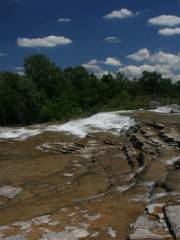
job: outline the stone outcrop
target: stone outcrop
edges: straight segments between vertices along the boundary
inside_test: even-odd
[[[162,140],[169,144],[173,146],[177,146],[180,147],[180,140],[175,138],[173,138],[175,137],[171,135],[164,132],[165,131],[160,131],[159,135]]]
[[[129,240],[157,240],[162,239],[169,240],[173,238],[168,234],[164,234],[164,233],[162,234],[156,233],[148,229],[147,229],[140,228],[136,229],[134,233],[129,236]]]
[[[165,213],[167,221],[169,225],[170,229],[172,232],[175,238],[175,239],[180,239],[180,205],[176,205],[172,206],[169,206],[165,207]]]
[[[62,153],[66,154],[67,153],[72,153],[81,149],[82,148],[84,148],[84,145],[80,143],[71,143],[65,144],[67,143],[61,143],[56,142],[52,143],[45,143],[37,147],[37,149],[43,152],[50,152],[58,154]]]
[[[169,228],[168,227],[164,213],[164,209],[165,203],[152,203],[146,207],[146,210],[144,214],[139,217],[138,218],[134,224],[132,224],[132,231],[130,235],[129,236],[129,240],[148,240],[146,239],[155,240],[162,239],[169,240],[173,239],[173,237]],[[174,211],[172,210],[173,213],[170,213],[170,216],[173,216]],[[175,229],[176,233],[179,230]]]
[[[2,186],[4,187],[0,187],[0,196],[3,196],[8,198],[11,199],[15,198],[17,195],[21,193],[22,189],[18,187],[16,188],[17,187],[7,186]]]
[[[1,158],[0,165],[1,169],[0,182],[0,239],[11,240],[30,240],[35,239],[39,240],[54,239],[94,239],[103,240],[117,239],[126,240],[128,235],[130,240],[137,240],[178,239],[179,229],[179,211],[177,207],[180,203],[180,150],[177,143],[179,136],[179,116],[170,115],[171,121],[162,115],[153,114],[151,119],[151,112],[138,111],[131,114],[138,123],[122,133],[115,130],[108,132],[97,133],[96,130],[82,139],[80,138],[48,133],[26,142],[0,142]],[[14,186],[23,187],[21,189]],[[127,228],[130,224],[131,229]]]

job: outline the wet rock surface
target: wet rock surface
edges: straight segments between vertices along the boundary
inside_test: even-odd
[[[91,134],[87,134],[83,139],[77,136],[52,131],[43,133],[32,138],[22,141],[5,140],[0,142],[0,239],[12,240],[65,239],[97,239],[101,240],[118,239],[178,239],[179,235],[180,176],[179,167],[180,149],[177,143],[180,126],[180,115],[170,114],[165,117],[155,112],[143,112],[128,112],[124,113],[127,119],[132,119],[136,124],[118,133],[118,122],[113,122],[114,131],[105,125],[110,123],[110,117],[104,125],[102,132],[98,132],[91,126],[86,126],[86,130],[91,128]],[[171,136],[171,141],[167,140],[166,135]],[[79,129],[73,125],[73,129]]]

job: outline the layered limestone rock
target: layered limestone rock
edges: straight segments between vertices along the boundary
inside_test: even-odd
[[[132,224],[132,231],[129,237],[129,240],[144,240],[148,239],[153,240],[163,239],[168,240],[173,239],[173,237],[170,232],[166,223],[166,221],[163,208],[164,208],[165,204],[166,203],[154,203],[149,205],[146,207],[146,211],[143,216],[138,217],[138,218],[134,224]]]
[[[174,206],[169,206],[165,207],[165,212],[168,223],[172,232],[173,232],[175,239],[180,239],[180,205],[172,205]]]

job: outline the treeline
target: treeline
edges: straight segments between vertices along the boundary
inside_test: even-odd
[[[43,55],[36,54],[26,58],[24,61],[24,68],[25,72],[23,76],[9,72],[0,72],[0,125],[23,124],[27,124],[41,122],[60,120],[68,120],[77,116],[81,116],[97,112],[101,110],[124,109],[131,109],[143,107],[147,107],[151,100],[163,101],[168,103],[180,101],[180,82],[174,83],[169,79],[163,79],[160,74],[144,72],[141,78],[132,80],[127,79],[123,74],[119,73],[115,75],[106,75],[99,79],[93,74],[90,74],[84,67],[67,68],[63,70],[58,67]]]

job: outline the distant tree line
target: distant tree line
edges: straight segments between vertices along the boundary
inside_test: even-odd
[[[155,72],[151,73],[147,72],[143,73],[141,78],[130,80],[121,73],[104,75],[100,80],[95,75],[90,73],[82,67],[67,68],[63,70],[58,67],[43,55],[36,54],[24,59],[24,65],[25,73],[23,76],[10,72],[0,72],[0,125],[23,124],[29,124],[39,122],[53,121],[60,120],[64,121],[78,116],[82,116],[94,113],[98,111],[117,109],[132,109],[144,107],[148,107],[151,100],[156,100],[165,103],[180,102],[180,82],[174,83],[169,79],[163,79],[161,75]]]

